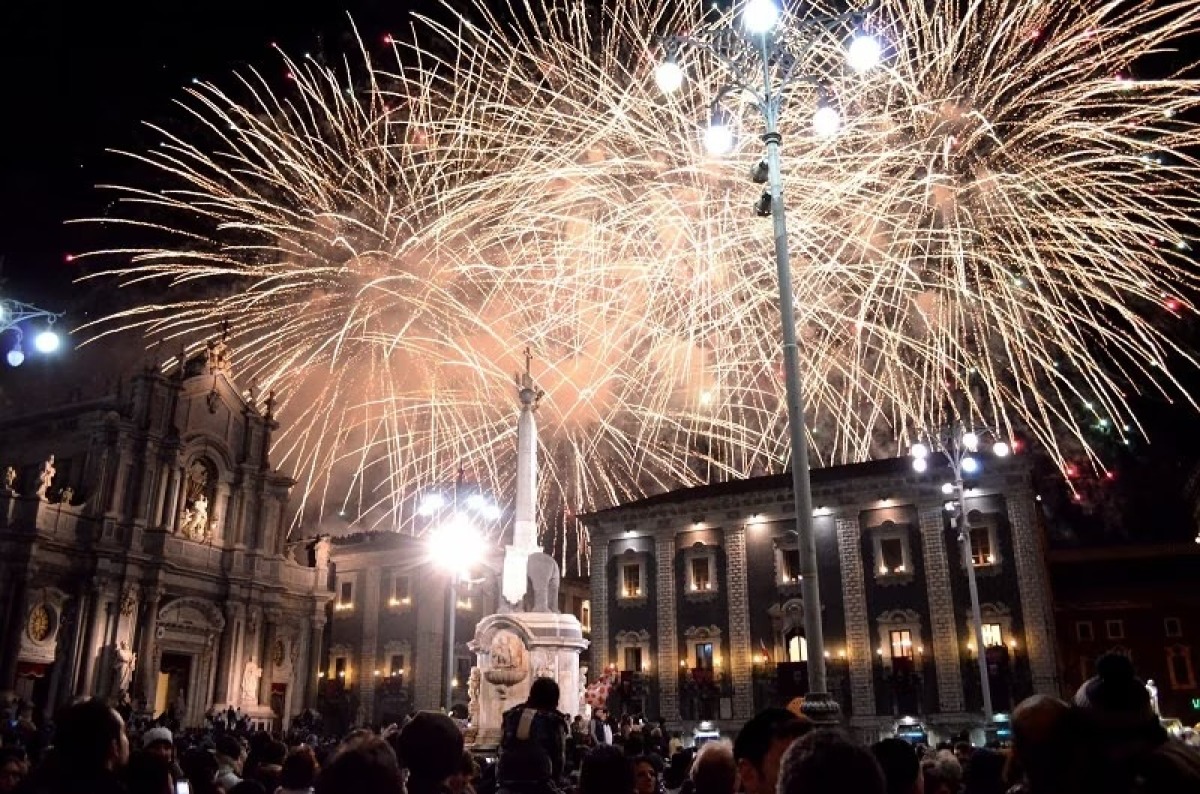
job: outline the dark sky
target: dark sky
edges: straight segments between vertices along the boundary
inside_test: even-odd
[[[96,212],[105,200],[92,186],[119,178],[122,163],[104,150],[131,146],[141,120],[170,116],[170,102],[193,77],[223,82],[233,69],[250,64],[269,71],[279,63],[269,46],[274,41],[293,55],[330,46],[337,48],[350,31],[349,12],[370,46],[383,50],[382,34],[405,28],[410,8],[431,3],[418,0],[183,0],[3,0],[0,4],[0,248],[8,296],[54,302],[68,288],[76,270],[64,257],[85,242],[63,220]]]

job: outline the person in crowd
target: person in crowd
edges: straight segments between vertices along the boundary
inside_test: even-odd
[[[130,748],[124,722],[118,713],[101,699],[93,698],[70,705],[57,716],[52,759],[48,759],[36,781],[31,781],[30,790],[46,794],[124,794],[125,787],[118,775],[129,760]]]
[[[473,755],[468,751],[464,749],[461,755],[459,766],[447,780],[446,785],[451,794],[475,794],[471,782],[480,776],[480,768]]]
[[[958,794],[961,785],[963,774],[962,767],[957,758],[951,750],[944,749],[936,751],[932,756],[927,756],[922,763],[922,769],[925,794]]]
[[[28,772],[28,764],[24,752],[13,748],[0,749],[0,794],[13,794],[25,779]]]
[[[562,780],[565,762],[565,744],[567,729],[565,717],[558,710],[560,691],[557,682],[550,678],[538,677],[531,685],[529,694],[525,702],[506,711],[502,717],[501,755],[519,743],[530,743],[541,749],[550,758],[553,781]]]
[[[636,794],[658,794],[662,790],[660,781],[661,761],[656,755],[644,754],[634,758],[633,762]]]
[[[612,726],[608,718],[608,711],[603,707],[597,707],[593,712],[589,725],[589,732],[595,745],[612,745],[614,738]]]
[[[216,737],[214,756],[218,764],[216,781],[227,793],[240,782],[245,757],[245,751],[240,742],[231,734],[222,734]]]
[[[1079,769],[1077,715],[1065,701],[1045,695],[1034,695],[1018,705],[1012,713],[1012,746],[1007,781],[1012,787],[1013,794],[1071,794],[1076,788],[1074,779]]]
[[[219,790],[216,780],[219,766],[218,761],[214,754],[200,747],[193,747],[182,754],[179,761],[179,765],[183,773],[184,779],[189,780],[191,794],[218,794]]]
[[[978,748],[972,752],[971,757],[964,770],[963,781],[963,794],[1004,794],[1007,790],[1004,773],[1005,765],[1005,756],[998,751],[988,748]]]
[[[819,730],[810,732],[792,743],[781,758],[778,774],[778,794],[885,794],[886,786],[883,773],[870,750],[854,742],[839,730]]]
[[[1171,740],[1154,709],[1144,681],[1137,678],[1132,662],[1124,654],[1110,653],[1101,657],[1096,664],[1097,675],[1082,684],[1074,698],[1074,705],[1082,718],[1081,735],[1085,745],[1101,762],[1087,765],[1094,777],[1083,782],[1085,790],[1097,792],[1173,792],[1178,793],[1200,791],[1200,753],[1181,742]]]
[[[689,774],[692,764],[693,755],[691,751],[685,751],[681,748],[672,754],[663,776],[663,784],[669,794],[678,794],[685,782],[689,780]]]
[[[456,723],[448,716],[435,712],[419,712],[393,738],[393,746],[401,763],[408,773],[407,794],[442,794],[446,789],[446,781],[460,768],[464,744],[463,736]]]
[[[174,764],[175,748],[173,734],[167,727],[158,726],[146,731],[142,737],[142,748],[145,753],[158,756],[168,764]]]
[[[732,743],[723,740],[706,742],[696,754],[690,773],[693,794],[734,794],[738,780],[737,765],[734,756]]]
[[[262,784],[269,794],[274,794],[275,790],[281,786],[282,767],[288,753],[288,747],[282,742],[273,739],[269,739],[263,743],[258,754],[258,761],[253,770],[250,777]]]
[[[497,768],[497,794],[557,794],[558,790],[553,782],[551,759],[543,750],[528,742],[523,744],[515,744],[500,753]]]
[[[174,794],[174,779],[172,775],[172,765],[161,753],[143,750],[131,754],[128,762],[122,771],[122,778],[128,794]]]
[[[964,771],[969,763],[974,751],[973,747],[969,741],[961,740],[953,743],[953,753]]]
[[[894,737],[872,744],[871,749],[884,774],[887,794],[924,794],[923,778],[916,750],[906,741]]]
[[[316,779],[314,794],[404,794],[405,789],[397,756],[387,741],[376,737],[359,737],[343,743],[330,763],[322,768]],[[450,723],[449,717],[442,717]]]
[[[775,794],[781,757],[793,741],[812,730],[812,723],[783,708],[769,708],[759,713],[745,724],[734,741],[733,750],[742,791],[746,794]]]
[[[595,747],[583,760],[580,771],[578,794],[633,794],[635,785],[632,763],[620,748],[606,744]]]
[[[290,751],[286,757],[281,769],[280,786],[274,794],[312,794],[318,772],[318,767],[315,755],[311,748],[302,745]]]

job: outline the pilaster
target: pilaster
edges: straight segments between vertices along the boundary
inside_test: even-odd
[[[875,693],[873,679],[873,647],[865,591],[865,574],[861,557],[861,528],[858,520],[838,517],[835,521],[842,574],[841,578],[847,641],[847,662],[850,685],[852,715],[858,718],[872,718],[876,712]]]
[[[591,657],[594,680],[598,680],[610,662],[610,653],[608,631],[608,603],[609,597],[607,575],[607,566],[609,561],[607,540],[601,532],[592,537],[599,540],[591,550],[590,561],[591,615]]]
[[[323,658],[323,633],[326,621],[323,614],[313,616],[310,620],[308,650],[308,676],[305,688],[305,706],[314,710],[317,706],[320,679],[318,674],[325,669]]]
[[[729,667],[733,682],[733,719],[747,720],[754,715],[753,693],[752,648],[746,576],[747,567],[746,530],[743,525],[725,531],[726,575],[729,616]]]
[[[365,717],[365,722],[373,722],[374,714],[376,678],[374,674],[379,667],[379,661],[377,657],[378,635],[378,621],[381,610],[382,570],[379,566],[370,566],[365,570],[364,584],[362,626],[362,637],[360,645],[361,692],[360,701]]]
[[[147,704],[155,693],[155,676],[159,667],[155,659],[155,648],[159,607],[164,591],[157,586],[143,589],[144,595],[140,625],[139,643],[137,647],[137,659],[138,663],[136,668],[137,680],[135,691],[139,693]]]
[[[1058,668],[1055,651],[1056,646],[1052,603],[1041,538],[1035,522],[1033,501],[1028,499],[1017,501],[1009,499],[1008,510],[1025,633],[1024,646],[1030,665],[1034,693],[1059,696]]]
[[[663,532],[656,540],[656,569],[655,590],[657,601],[657,668],[654,672],[658,682],[659,696],[659,714],[671,725],[680,719],[678,688],[678,667],[679,645],[676,616],[674,563],[675,551],[675,541],[672,532]]]
[[[961,657],[955,617],[956,613],[950,581],[950,564],[948,559],[944,528],[944,505],[924,503],[918,506],[930,613],[930,625],[934,661],[936,666],[940,711],[945,714],[964,711],[964,702]]]

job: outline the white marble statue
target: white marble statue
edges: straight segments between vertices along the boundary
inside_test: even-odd
[[[1151,707],[1155,715],[1161,716],[1159,701],[1159,691],[1153,679],[1149,679],[1146,683],[1145,688],[1148,694]]]
[[[35,493],[37,497],[43,501],[47,501],[47,492],[50,488],[56,473],[54,462],[54,455],[50,454],[45,462],[44,461],[39,472],[39,482]]]
[[[209,519],[208,514],[208,500],[204,494],[200,494],[193,502],[190,508],[185,508],[180,521],[180,533],[193,540],[203,540],[207,535]]]
[[[4,477],[5,489],[7,493],[15,493],[15,486],[17,478],[17,472],[13,466],[7,466],[5,470]]]
[[[255,663],[255,658],[251,657],[246,663],[242,678],[241,701],[244,706],[258,705],[258,686],[263,672],[262,667]]]
[[[69,506],[71,505],[74,495],[74,490],[70,485],[65,487],[60,490],[60,496],[59,500],[61,504]]]
[[[315,567],[319,569],[328,568],[331,542],[328,535],[320,535],[314,545],[314,555]]]
[[[116,691],[121,692],[128,692],[132,682],[133,675],[137,662],[137,656],[129,647],[127,642],[122,640],[114,651],[115,659],[115,669]]]

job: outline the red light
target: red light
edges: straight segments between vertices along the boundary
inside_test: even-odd
[[[286,78],[293,81],[296,79],[294,73],[290,72],[286,73]]]
[[[1114,481],[1116,478],[1116,472],[1111,470],[1105,473],[1105,479],[1109,481]]]
[[[394,43],[393,37],[390,33],[384,35],[383,40],[384,43],[389,45]]]
[[[1180,301],[1176,299],[1172,298],[1165,301],[1164,306],[1170,311],[1175,312],[1179,310],[1182,305]]]
[[[1011,443],[1011,448],[1013,453],[1020,453],[1024,447],[1023,442],[1015,438]]]
[[[1079,476],[1079,470],[1077,466],[1073,464],[1071,464],[1066,467],[1065,473],[1068,478],[1075,478]]]
[[[70,254],[66,254],[64,258],[65,262],[69,263],[73,262],[75,258],[74,255]]]

